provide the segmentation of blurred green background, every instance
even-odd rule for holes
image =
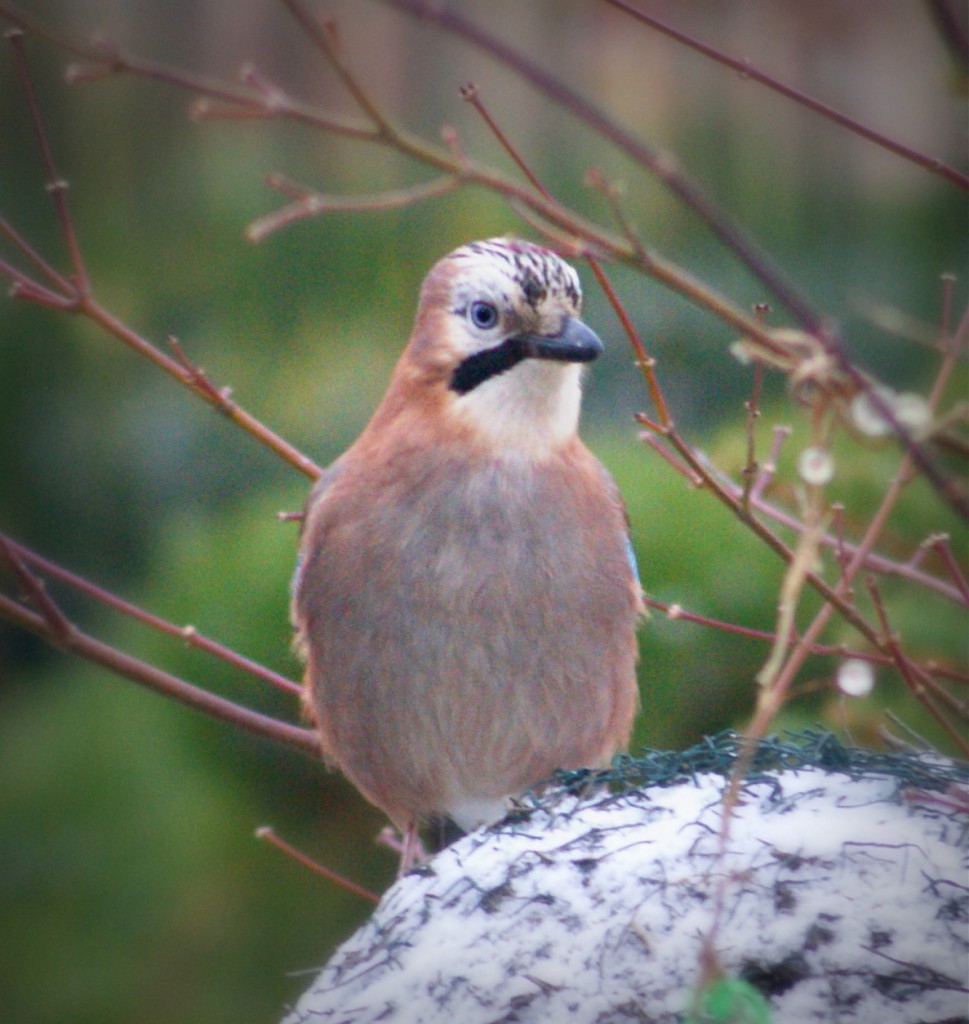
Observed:
[[[64,655],[0,622],[0,1017],[26,1022],[227,1022],[273,1020],[370,909],[252,838],[265,823],[334,868],[381,892],[394,879],[395,857],[372,842],[384,821],[337,776],[289,751],[238,733]],[[191,121],[187,93],[132,77],[66,86],[66,53],[32,36],[26,52],[98,299],[160,347],[169,334],[246,408],[323,465],[349,445],[376,404],[408,332],[420,279],[439,255],[470,239],[526,229],[497,198],[472,190],[407,209],[305,220],[255,246],[244,241],[245,225],[283,202],[263,184],[273,170],[328,193],[357,194],[426,180],[430,173],[390,152],[277,122]],[[309,483],[117,342],[69,316],[7,300],[0,307],[0,527],[55,560],[176,623],[191,625],[296,679],[286,605],[297,530],[275,513],[300,509]],[[939,323],[942,272],[955,272],[956,315],[965,304],[967,200],[955,187],[856,138],[590,0],[479,0],[452,4],[562,78],[654,146],[674,152],[709,192],[763,244],[816,307],[839,323],[853,357],[900,389],[926,389],[936,361],[928,350],[879,331],[862,311],[884,302],[931,326]],[[476,158],[513,170],[457,89],[473,79],[490,110],[558,197],[608,224],[601,199],[581,183],[591,165],[626,183],[628,212],[648,242],[745,306],[771,297],[658,183],[478,51],[371,2],[315,4],[338,20],[346,55],[390,113],[433,140],[447,123]],[[966,166],[966,87],[925,6],[904,1],[644,3],[648,10],[921,150]],[[702,493],[695,492],[638,441],[632,415],[649,401],[613,315],[585,271],[587,316],[610,348],[588,377],[583,434],[623,487],[648,593],[700,613],[770,630],[782,567]],[[329,111],[357,113],[282,5],[250,0],[34,1],[30,14],[79,41],[101,31],[135,53],[231,81],[248,61],[268,78]],[[680,429],[736,474],[743,461],[743,408],[751,375],[727,354],[731,331],[649,281],[617,268],[612,277],[650,348]],[[656,616],[642,630],[643,709],[636,742],[671,748],[745,719],[764,646]],[[0,52],[0,212],[62,269],[66,261],[10,53]],[[294,720],[294,703],[212,660],[52,587],[80,625],[135,655],[256,708]],[[863,740],[886,702],[935,737],[896,679],[883,671],[875,697],[848,707],[830,693],[831,660],[814,659],[786,723],[850,724]],[[960,659],[966,631],[953,605],[886,583],[895,623],[915,655]],[[855,536],[898,465],[894,448],[846,446],[834,486]],[[914,487],[888,529],[889,550],[905,559],[930,530],[950,530],[963,552],[965,537],[924,485]],[[779,380],[768,381],[760,440],[765,448],[774,422],[805,428]]]

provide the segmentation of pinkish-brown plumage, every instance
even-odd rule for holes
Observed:
[[[578,320],[580,297],[575,272],[551,253],[525,243],[496,240],[463,247],[435,265],[424,283],[414,333],[395,370],[388,392],[358,441],[321,477],[308,502],[293,604],[299,643],[306,656],[306,697],[329,759],[403,830],[429,815],[448,814],[465,829],[500,816],[504,800],[547,778],[555,768],[601,764],[628,741],[637,702],[635,629],[642,605],[638,581],[630,561],[624,510],[612,479],[577,437],[581,363],[595,356],[599,342]]]

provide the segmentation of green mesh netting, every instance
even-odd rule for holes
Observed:
[[[942,791],[954,784],[969,784],[969,763],[951,760],[940,755],[875,751],[848,746],[829,731],[806,729],[781,736],[768,736],[756,741],[746,776],[747,783],[768,782],[779,772],[815,768],[856,778],[877,776],[897,778],[900,788]],[[669,786],[688,781],[705,774],[730,775],[747,742],[744,736],[732,730],[725,730],[684,751],[643,750],[639,756],[619,754],[609,769],[556,772],[555,782],[569,792],[580,793],[591,786],[607,784],[620,790],[653,786]]]

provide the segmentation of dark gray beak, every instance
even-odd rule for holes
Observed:
[[[515,337],[520,344],[525,357],[566,362],[589,362],[601,355],[605,348],[598,336],[579,319],[569,317],[565,321],[561,330],[553,335],[522,334]]]

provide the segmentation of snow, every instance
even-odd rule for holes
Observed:
[[[723,970],[744,978],[767,995],[777,1023],[967,1021],[969,882],[966,857],[967,818],[942,802],[901,801],[896,780],[876,777],[857,779],[808,768],[747,784],[732,820],[728,848],[721,852],[722,775],[697,776],[695,782],[581,799],[566,795],[466,837],[390,888],[372,918],[335,953],[284,1024],[387,1022],[391,1024],[483,1024],[572,1021],[591,1024],[680,1021],[698,984],[700,944],[711,929],[718,890],[725,896],[723,919],[715,943]]]

